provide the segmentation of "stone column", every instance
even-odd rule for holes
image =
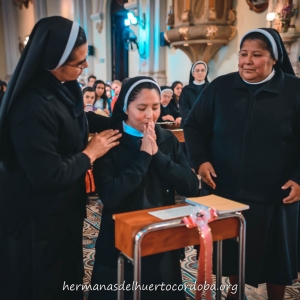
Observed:
[[[92,20],[91,22],[90,16],[92,12],[91,1],[89,0],[74,0],[74,21],[78,22],[85,32],[87,37],[88,45],[93,45]],[[85,80],[88,76],[88,73],[92,75],[94,70],[93,65],[93,59],[90,55],[89,60],[89,67],[83,71],[82,76]]]
[[[45,17],[47,17],[47,1],[45,0],[34,0],[33,3],[34,6],[35,22],[37,22],[41,19]]]
[[[19,45],[18,36],[17,16],[16,7],[13,3],[13,1],[1,1],[2,9],[3,26],[4,38],[5,49],[6,61],[6,65],[7,77],[11,77],[20,57],[20,53],[18,49],[18,43]]]
[[[161,85],[165,85],[166,81],[165,62],[165,48],[160,46],[160,32],[164,32],[166,29],[165,21],[166,19],[166,0],[155,0],[154,5],[154,30],[153,43],[154,43],[153,47],[154,51],[153,64],[153,78]]]
[[[141,52],[144,52],[146,58],[140,58],[140,74],[153,77],[160,85],[164,85],[166,81],[165,68],[165,49],[160,46],[160,32],[165,31],[166,5],[165,0],[160,1],[158,0],[139,0],[139,17],[141,21],[143,18],[143,13],[145,13],[146,17],[144,29],[140,24],[139,29],[139,34],[138,39],[141,50]]]

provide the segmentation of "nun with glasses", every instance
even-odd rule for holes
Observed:
[[[117,140],[120,136],[115,130],[105,131],[97,135],[88,143],[88,124],[83,108],[82,92],[76,79],[88,65],[86,58],[87,54],[87,41],[84,31],[77,23],[61,17],[48,17],[40,20],[34,27],[24,51],[9,83],[0,108],[0,271],[1,299],[83,299],[83,293],[81,289],[70,291],[71,284],[81,284],[83,277],[82,232],[86,200],[84,176],[93,161],[118,144]]]
[[[207,78],[208,70],[207,64],[203,61],[198,61],[193,64],[191,68],[189,80],[189,84],[183,88],[179,98],[179,110],[182,118],[181,127],[183,127],[186,120],[197,98],[203,90],[209,83]]]
[[[251,208],[243,213],[246,220],[246,283],[256,287],[261,283],[267,283],[268,299],[283,300],[286,285],[290,285],[297,276],[297,267],[299,251],[298,239],[299,235],[300,161],[300,79],[295,76],[283,43],[277,31],[269,28],[263,28],[248,31],[241,39],[238,62],[238,72],[218,77],[203,92],[193,107],[184,127],[186,143],[191,165],[202,177],[202,194],[214,194],[248,204]],[[223,242],[223,266],[224,276],[229,276],[232,284],[237,283],[237,268],[238,256],[236,241],[229,240]],[[227,299],[236,299],[237,295],[229,292]]]
[[[179,146],[179,142],[172,133],[155,124],[160,114],[160,86],[150,77],[139,76],[130,79],[123,85],[112,115],[113,128],[122,132],[120,144],[94,163],[94,170],[95,182],[100,198],[104,205],[102,213],[101,228],[96,244],[96,253],[91,285],[114,286],[117,282],[117,262],[120,251],[114,247],[114,225],[113,214],[175,204],[175,189],[180,195],[191,196],[197,195],[199,183],[196,174],[192,171],[186,158]],[[142,299],[162,299],[185,300],[185,292],[179,287],[182,283],[179,255],[179,251],[175,250],[142,258],[142,284],[149,286],[159,285],[155,291],[142,291]],[[89,300],[99,299],[112,300],[117,300],[117,291],[101,289],[101,291],[89,291]],[[125,261],[125,283],[132,285],[133,279],[133,266]],[[133,299],[132,291],[125,291],[125,299]],[[174,289],[170,291],[165,290],[163,285],[171,284]]]

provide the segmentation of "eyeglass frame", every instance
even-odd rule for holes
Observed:
[[[76,68],[80,69],[81,70],[85,69],[87,67],[82,66],[88,62],[87,60],[87,56],[84,61],[78,66],[73,65],[65,63],[64,65],[70,66]]]

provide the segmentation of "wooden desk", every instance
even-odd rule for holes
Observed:
[[[180,125],[170,124],[168,123],[170,122],[165,122],[167,123],[157,123],[163,128],[169,130],[175,135],[179,142],[183,142],[185,141],[184,136],[183,129],[180,128]]]
[[[124,281],[123,268],[124,264],[122,256],[126,256],[134,265],[134,281],[140,284],[141,278],[141,257],[149,255],[181,248],[186,246],[199,244],[199,234],[197,228],[187,229],[181,218],[163,221],[147,213],[149,212],[163,209],[184,206],[187,204],[183,204],[163,207],[118,214],[113,215],[115,222],[115,247],[121,251],[118,263],[118,285]],[[244,299],[244,289],[245,251],[245,221],[243,217],[240,213],[233,213],[220,216],[218,219],[210,223],[213,239],[217,244],[217,282],[216,286],[220,286],[222,282],[222,240],[226,239],[239,237],[239,299]],[[140,290],[134,290],[134,300],[140,300]],[[123,291],[118,291],[118,300],[123,300]],[[221,299],[221,290],[216,290],[217,300]]]

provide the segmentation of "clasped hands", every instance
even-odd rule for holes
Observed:
[[[216,188],[216,185],[213,179],[213,177],[217,177],[217,175],[213,167],[210,162],[205,162],[200,165],[198,169],[198,173],[201,177],[201,180],[214,189]],[[291,180],[289,180],[281,187],[284,191],[285,190],[289,188],[291,189],[289,194],[290,195],[283,199],[283,204],[288,204],[296,202],[300,200],[300,186],[295,182]]]
[[[144,133],[144,135],[142,139],[142,142],[140,150],[143,151],[144,151],[151,155],[155,155],[157,153],[158,149],[158,147],[156,141],[156,135],[154,127],[155,126],[153,120],[146,125],[144,125],[143,135]]]

